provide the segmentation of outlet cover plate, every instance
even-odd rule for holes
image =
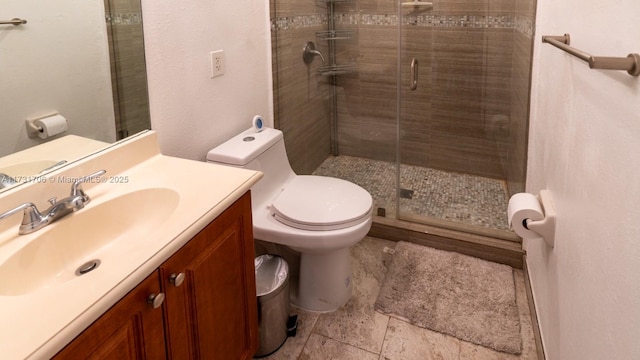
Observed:
[[[225,58],[223,50],[219,50],[215,51],[211,51],[210,54],[211,74],[211,78],[219,77],[223,75],[225,71]]]

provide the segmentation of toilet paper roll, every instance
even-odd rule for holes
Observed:
[[[45,139],[52,136],[62,133],[68,130],[68,126],[66,118],[61,115],[57,114],[40,119],[34,121],[34,125],[39,128],[38,135],[41,139]]]
[[[512,196],[509,201],[507,210],[508,214],[508,219],[509,225],[516,233],[518,235],[524,239],[539,238],[540,235],[526,228],[523,222],[529,219],[536,221],[543,220],[544,218],[544,213],[538,199],[535,195],[528,193],[517,193]]]

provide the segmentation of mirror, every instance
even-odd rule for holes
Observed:
[[[150,128],[140,0],[61,0],[53,2],[38,0],[3,0],[0,15],[0,22],[19,18],[27,21],[21,25],[0,24],[0,157],[0,191],[49,170],[53,170],[101,150],[113,142]],[[39,136],[29,137],[25,121],[44,117],[57,113],[66,119],[66,131],[42,140]],[[15,178],[2,177],[2,173],[11,173]]]

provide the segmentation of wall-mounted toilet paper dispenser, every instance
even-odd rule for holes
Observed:
[[[542,237],[550,247],[554,247],[555,243],[555,234],[556,214],[555,207],[550,190],[541,190],[538,196],[528,193],[519,193],[515,194],[510,198],[508,206],[508,217],[509,225],[518,235],[524,239],[530,239]]]
[[[68,130],[68,126],[67,119],[63,116],[57,113],[52,114],[34,119],[30,119],[26,120],[26,125],[27,133],[30,138],[34,138],[38,137],[41,139],[45,139],[62,133]]]

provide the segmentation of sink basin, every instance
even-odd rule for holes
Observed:
[[[176,191],[165,188],[151,188],[128,193],[98,204],[90,203],[84,208],[35,233],[35,238],[0,265],[0,296],[16,296],[26,294],[80,277],[75,271],[84,264],[95,259],[103,262],[118,260],[118,254],[132,246],[142,246],[150,240],[148,234],[168,219],[177,207],[180,197]],[[98,264],[94,271],[101,271]]]

